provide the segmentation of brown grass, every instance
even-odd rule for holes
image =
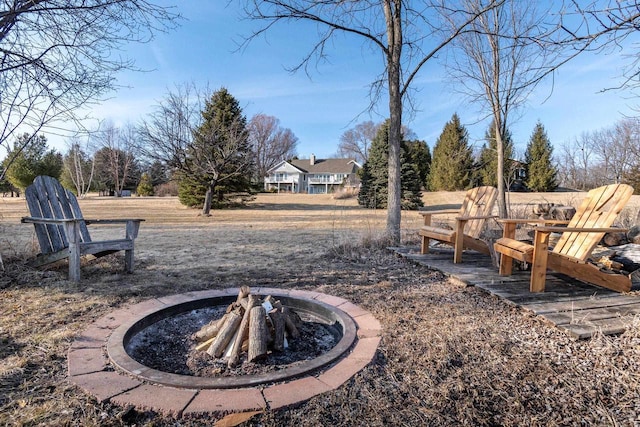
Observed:
[[[618,337],[597,336],[590,341],[576,342],[539,319],[478,289],[449,282],[442,275],[398,258],[378,243],[383,233],[386,212],[359,209],[353,199],[335,200],[326,196],[294,196],[271,194],[261,196],[246,209],[218,211],[206,218],[180,206],[174,198],[87,199],[80,202],[86,217],[145,217],[136,249],[137,271],[131,275],[121,274],[122,256],[112,256],[84,264],[81,284],[68,283],[64,265],[45,271],[30,270],[21,263],[34,251],[32,227],[18,223],[26,211],[23,200],[0,199],[2,253],[7,268],[0,280],[0,425],[133,425],[164,426],[212,424],[211,417],[182,420],[99,402],[66,382],[66,352],[74,338],[88,323],[118,307],[148,298],[194,290],[257,285],[314,290],[343,297],[373,312],[385,329],[375,361],[346,384],[294,408],[267,412],[250,420],[246,425],[411,425],[640,425],[640,320],[636,319],[627,333]],[[415,232],[420,222],[418,214],[406,213],[403,220],[404,243],[416,244]],[[430,206],[459,204],[459,195],[425,194]],[[95,236],[114,233],[112,229]]]

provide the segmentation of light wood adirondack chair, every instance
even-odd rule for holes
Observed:
[[[82,256],[90,254],[99,257],[122,250],[125,250],[125,270],[130,273],[134,270],[134,241],[137,236],[141,219],[88,220],[84,219],[76,198],[70,191],[64,189],[56,179],[48,176],[38,176],[25,192],[26,199],[31,216],[22,218],[22,223],[33,223],[41,252],[30,264],[37,267],[68,258],[69,262],[69,280],[80,281],[80,261]],[[120,239],[101,241],[92,241],[87,226],[89,224],[125,224],[125,237]]]
[[[514,239],[517,224],[532,222],[528,220],[501,220],[504,224],[503,237],[494,244],[495,251],[500,254],[500,275],[511,275],[514,259],[532,264],[530,284],[531,292],[544,292],[547,269],[555,271],[580,280],[621,292],[625,292],[631,290],[631,279],[626,275],[603,272],[596,266],[587,262],[589,256],[607,232],[620,232],[624,229],[610,227],[633,194],[633,188],[624,184],[613,184],[591,190],[583,201],[566,227],[548,226],[536,226],[533,245]],[[550,233],[563,233],[552,250],[548,249]]]
[[[497,188],[489,186],[475,187],[468,191],[460,209],[455,210],[422,211],[418,212],[424,217],[424,224],[418,232],[422,239],[421,248],[421,254],[429,253],[429,243],[432,239],[454,246],[454,263],[461,263],[463,249],[472,249],[490,256],[490,249],[485,241],[480,240],[480,235],[487,219],[495,217],[492,213],[497,195]],[[457,214],[455,228],[451,230],[437,227],[431,225],[432,216],[444,214]]]

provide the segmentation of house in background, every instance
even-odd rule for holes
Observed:
[[[355,160],[350,158],[336,159],[318,159],[312,154],[309,159],[299,159],[281,162],[269,170],[267,175],[264,179],[264,188],[268,191],[317,194],[322,194],[334,192],[341,188],[358,188],[360,183],[356,173],[361,167]]]

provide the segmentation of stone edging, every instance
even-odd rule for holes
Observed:
[[[378,320],[367,311],[342,298],[316,292],[270,288],[259,288],[254,291],[259,294],[286,293],[293,297],[313,299],[338,308],[351,316],[357,326],[357,339],[353,348],[333,366],[325,371],[278,384],[232,389],[195,389],[176,388],[144,382],[131,376],[117,372],[110,363],[105,351],[106,344],[113,331],[122,324],[139,318],[141,313],[157,310],[189,298],[195,299],[220,297],[238,294],[238,288],[193,292],[151,299],[110,313],[97,320],[81,333],[72,344],[68,353],[68,380],[95,397],[100,402],[108,401],[120,405],[132,405],[141,410],[152,410],[165,414],[179,417],[207,413],[228,413],[282,408],[305,401],[319,394],[336,389],[370,363],[374,356],[381,338],[381,326]]]

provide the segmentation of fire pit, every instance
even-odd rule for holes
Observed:
[[[151,367],[133,357],[131,347],[144,331],[177,317],[212,307],[228,305],[236,300],[239,289],[231,289],[203,291],[156,298],[114,311],[97,320],[76,338],[68,353],[69,380],[101,401],[108,401],[121,405],[132,405],[143,410],[150,409],[177,416],[204,413],[222,413],[281,408],[306,400],[316,395],[337,388],[372,361],[380,341],[381,327],[379,322],[367,311],[342,298],[311,291],[286,290],[271,288],[260,288],[253,290],[257,295],[274,297],[305,320],[316,322],[329,330],[335,340],[326,351],[309,360],[298,360],[270,371],[253,374],[214,376],[188,375],[165,371]]]
[[[279,299],[282,304],[300,315],[303,320],[309,322],[316,322],[327,326],[338,339],[336,344],[328,351],[310,360],[298,361],[290,366],[284,366],[275,371],[261,374],[211,377],[179,374],[172,372],[167,372],[152,368],[143,364],[143,357],[135,357],[136,347],[130,344],[140,335],[160,322],[176,317],[215,307],[223,308],[236,301],[235,295],[196,299],[173,305],[149,314],[130,324],[121,325],[110,337],[107,348],[109,357],[113,364],[122,370],[144,380],[174,387],[193,388],[232,388],[243,387],[286,380],[321,368],[331,363],[343,355],[353,344],[356,338],[356,326],[352,318],[340,309],[319,301],[289,296],[285,293],[270,293],[268,294]],[[178,340],[182,337],[166,336],[166,340]],[[162,336],[163,331],[155,331]],[[190,336],[192,331],[187,331]]]

